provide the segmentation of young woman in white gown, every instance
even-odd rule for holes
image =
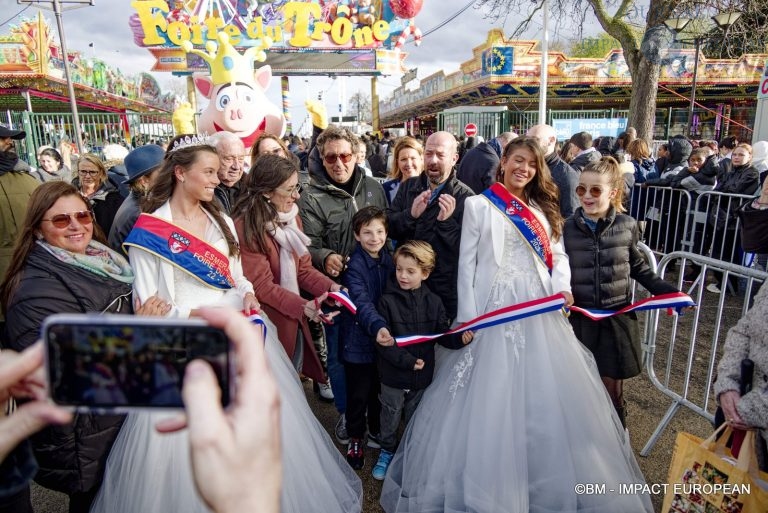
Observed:
[[[619,483],[644,483],[626,437],[600,379],[591,354],[579,343],[561,310],[477,331],[473,343],[457,351],[439,351],[434,379],[406,430],[383,485],[381,503],[386,512],[568,513],[630,513],[653,512],[648,495],[619,495]],[[562,222],[555,187],[535,139],[517,138],[504,149],[497,184],[489,189],[508,202],[499,210],[485,194],[466,199],[460,249],[458,322],[465,322],[492,310],[562,292],[568,305],[571,301],[569,264],[560,240]],[[515,195],[530,219],[524,224],[540,226],[539,236],[523,234],[505,213],[511,193]],[[617,490],[603,495],[577,495],[576,484],[606,484],[606,490]],[[529,242],[551,248],[549,266]]]
[[[226,305],[245,311],[258,307],[251,283],[243,276],[232,220],[220,212],[213,201],[213,191],[218,182],[219,159],[212,146],[201,144],[170,151],[153,188],[152,203],[145,207],[154,217],[167,222],[171,230],[181,229],[210,245],[227,258],[231,287],[215,288],[192,275],[182,262],[173,263],[157,255],[169,253],[170,240],[152,249],[151,245],[129,237],[129,257],[135,273],[134,293],[142,302],[154,293],[172,305],[169,316],[186,317],[199,306]],[[265,317],[268,330],[266,353],[281,394],[281,438],[283,445],[283,485],[281,507],[282,513],[331,512],[360,512],[362,502],[362,486],[359,478],[347,464],[309,408],[297,375],[275,335],[277,331]],[[138,412],[129,415],[110,454],[103,484],[91,513],[181,512],[193,513],[209,511],[196,492],[192,479],[187,433],[159,434],[154,425],[169,414]]]

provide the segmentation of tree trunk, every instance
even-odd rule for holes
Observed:
[[[632,73],[632,90],[629,109],[628,125],[636,128],[638,137],[644,139],[649,142],[653,140],[655,123],[656,104],[660,71],[660,66],[651,62],[641,55],[637,66]]]

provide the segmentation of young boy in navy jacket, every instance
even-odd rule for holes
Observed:
[[[341,329],[343,336],[342,360],[345,366],[347,394],[346,425],[350,440],[347,452],[347,461],[353,469],[361,469],[364,464],[364,440],[366,436],[366,420],[368,429],[368,447],[377,448],[380,429],[379,380],[376,364],[375,334],[387,324],[375,307],[394,268],[392,258],[385,247],[387,236],[387,218],[384,210],[373,205],[360,209],[352,218],[352,225],[357,244],[349,260],[347,269],[341,283],[347,288],[350,297],[357,307],[357,314],[353,316],[346,312],[342,313]]]
[[[429,243],[422,241],[408,241],[398,247],[394,254],[395,268],[395,281],[389,283],[379,302],[379,311],[387,323],[379,329],[376,336],[380,382],[381,419],[380,456],[372,472],[373,478],[383,481],[397,445],[397,432],[403,412],[407,426],[433,376],[435,361],[435,342],[455,350],[472,341],[473,334],[470,330],[459,334],[446,335],[430,341],[401,347],[395,345],[394,337],[437,334],[448,331],[449,323],[445,309],[440,297],[430,291],[424,282],[435,267],[435,253]]]

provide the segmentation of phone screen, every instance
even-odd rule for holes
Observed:
[[[92,319],[86,324],[62,322],[49,324],[46,330],[49,376],[51,395],[55,402],[62,405],[109,409],[131,407],[157,407],[168,408],[183,407],[181,392],[186,365],[195,358],[205,360],[213,367],[222,391],[222,405],[228,405],[230,398],[230,370],[229,341],[222,330],[205,325],[157,324],[143,325],[139,322],[109,323],[100,324]]]

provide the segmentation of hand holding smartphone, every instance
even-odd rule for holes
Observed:
[[[221,389],[221,406],[228,406],[234,394],[233,358],[228,337],[221,329],[212,327],[200,319],[175,319],[117,315],[59,314],[47,318],[43,326],[46,352],[45,361],[51,396],[55,403],[84,412],[108,413],[148,408],[184,408],[181,393],[186,366],[194,359],[206,360],[214,370]]]

